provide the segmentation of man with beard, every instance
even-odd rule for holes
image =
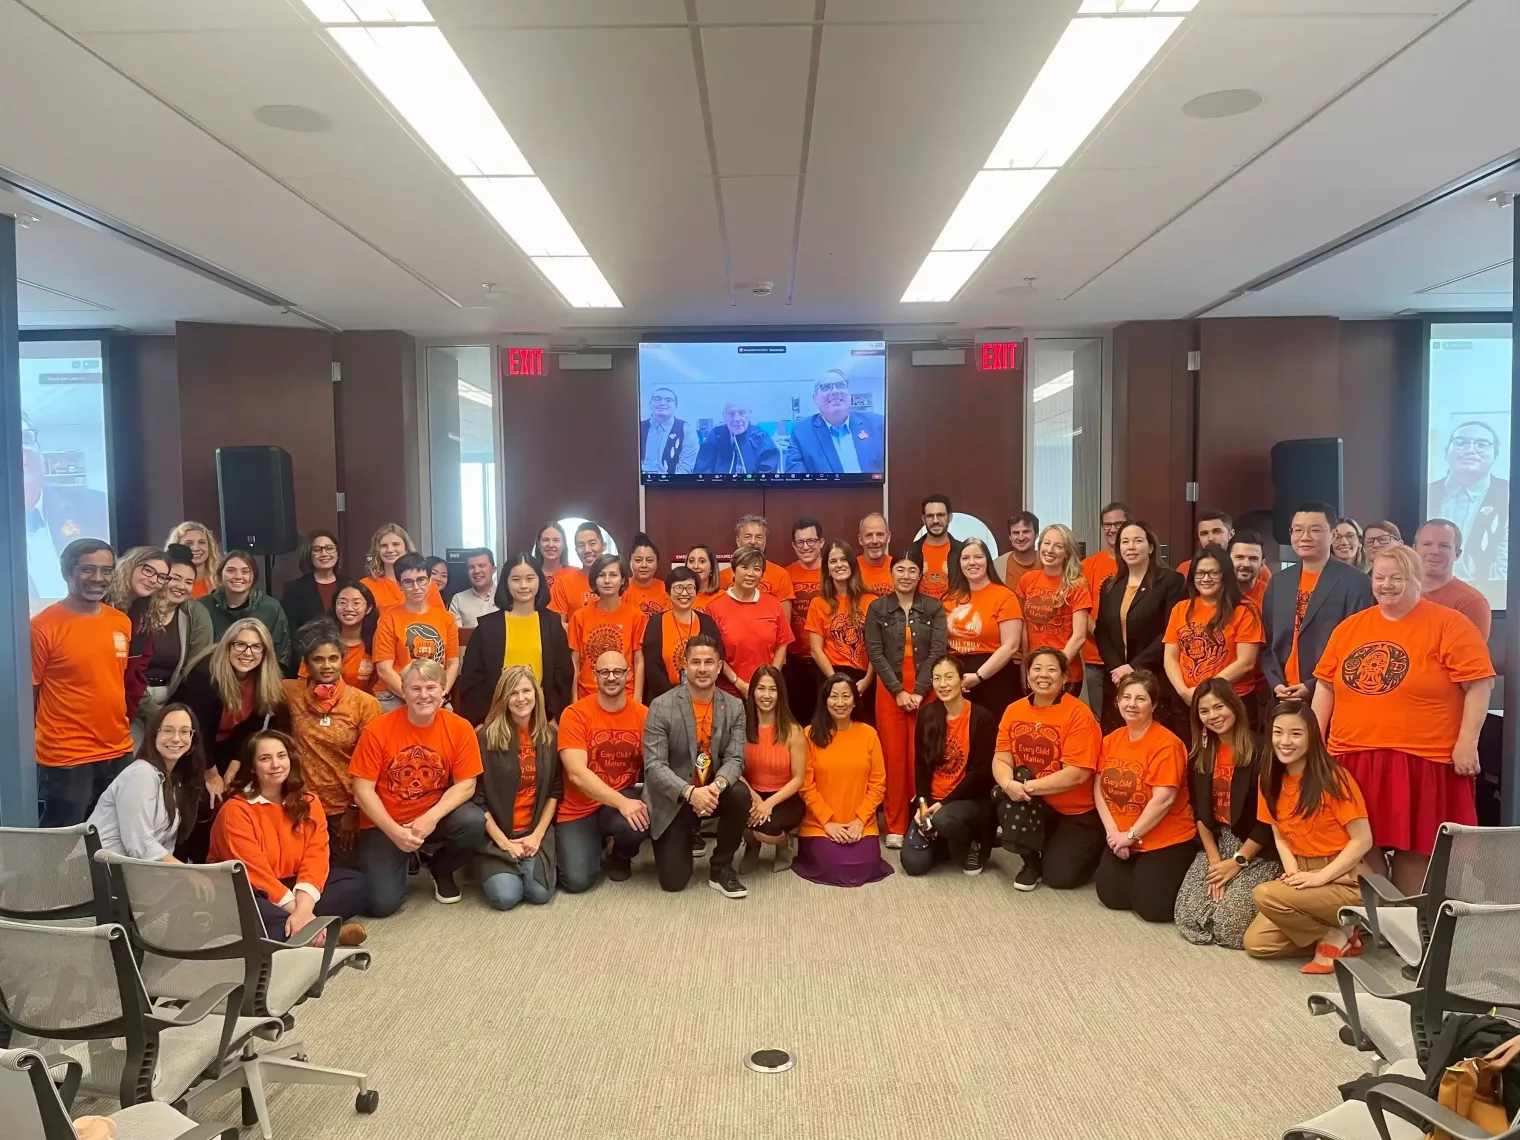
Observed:
[[[1228,549],[1230,559],[1239,587],[1242,600],[1251,601],[1260,610],[1271,574],[1263,575],[1264,553],[1260,536],[1251,531],[1240,531],[1230,539]]]
[[[884,471],[884,421],[880,415],[853,410],[848,380],[841,369],[828,369],[813,386],[813,400],[818,413],[795,425],[786,453],[784,470],[788,473],[880,473]]]
[[[1039,518],[1028,510],[1019,512],[1008,519],[1008,527],[1010,550],[994,559],[994,568],[1000,581],[1006,584],[1011,581],[1016,583],[1023,574],[1037,567],[1039,563],[1036,541],[1040,527]]]
[[[949,498],[942,494],[931,494],[921,502],[921,518],[926,534],[912,544],[923,560],[923,569],[919,591],[942,601],[948,589],[948,566],[956,564],[963,544],[953,538],[948,531],[953,512]]]

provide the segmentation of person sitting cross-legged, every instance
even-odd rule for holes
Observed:
[[[745,711],[741,700],[714,688],[723,663],[718,640],[700,633],[686,642],[684,683],[659,696],[650,705],[644,727],[645,799],[660,885],[665,891],[680,891],[688,885],[693,865],[692,831],[700,818],[718,817],[717,841],[710,862],[709,885],[732,899],[748,895],[732,864],[750,815],[751,792],[742,779],[745,760]]]
[[[445,667],[429,658],[412,661],[400,674],[402,706],[371,721],[363,730],[348,767],[353,793],[362,815],[358,847],[359,864],[370,881],[369,914],[379,918],[392,914],[404,904],[410,856],[422,849],[428,857],[438,903],[453,904],[462,898],[453,874],[470,860],[485,839],[484,813],[471,801],[483,766],[475,732],[465,719],[443,708]]]

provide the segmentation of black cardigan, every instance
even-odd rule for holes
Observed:
[[[313,575],[307,574],[290,581],[286,585],[280,599],[281,605],[285,612],[292,637],[299,628],[315,618],[329,616],[328,611],[323,608],[317,584]],[[351,580],[341,574],[337,574],[333,596],[345,586],[351,584]]]
[[[942,802],[965,800],[985,801],[989,798],[993,787],[992,762],[996,747],[998,720],[991,711],[968,700],[971,713],[969,732],[969,754],[963,775],[956,787]],[[920,710],[915,729],[915,795],[932,803],[932,767],[928,761],[929,749],[925,741],[925,725],[929,716],[944,716],[943,706],[937,703]]]
[[[499,610],[480,618],[465,649],[457,684],[457,711],[476,727],[484,721],[500,676],[506,648],[506,612]],[[566,634],[558,614],[546,609],[538,609],[543,670],[542,684],[546,712],[551,720],[556,720],[573,699],[574,673]]]
[[[1124,664],[1150,670],[1165,682],[1163,639],[1172,608],[1186,597],[1186,583],[1181,575],[1171,569],[1159,568],[1153,584],[1139,589],[1131,603],[1124,628],[1128,631],[1128,651],[1120,619],[1120,613],[1128,580],[1127,568],[1121,566],[1120,571],[1106,582],[1101,591],[1095,637],[1105,670],[1110,671]]]
[[[674,687],[670,682],[664,667],[663,614],[656,614],[649,617],[642,646],[644,661],[644,690],[642,703],[648,705],[653,699]],[[717,623],[706,612],[693,610],[697,620],[697,632],[714,638],[718,642],[720,659],[724,658],[723,640]]]
[[[177,689],[169,696],[168,703],[183,703],[191,710],[195,721],[194,727],[203,742],[208,761],[223,775],[231,762],[239,757],[247,739],[267,723],[274,725],[284,708],[275,710],[268,717],[255,711],[233,729],[226,740],[216,740],[224,710],[223,702],[211,680],[209,655],[204,657],[185,675]]]
[[[1256,758],[1251,765],[1235,765],[1231,783],[1229,828],[1241,842],[1253,839],[1262,847],[1262,857],[1275,858],[1276,852],[1270,824],[1258,820],[1258,792],[1263,758],[1268,754],[1259,741]],[[1188,765],[1188,789],[1195,818],[1217,836],[1223,824],[1214,818],[1212,780],[1212,774],[1201,772],[1191,756]]]

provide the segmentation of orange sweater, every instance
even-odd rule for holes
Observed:
[[[244,863],[253,889],[266,895],[272,903],[283,905],[292,892],[283,880],[295,879],[298,886],[309,887],[314,899],[320,897],[329,872],[328,832],[323,809],[314,795],[306,793],[310,817],[297,831],[291,824],[282,806],[260,798],[253,802],[240,795],[229,798],[218,811],[212,828],[209,859],[213,862],[238,860]]]
[[[808,735],[806,764],[801,794],[808,813],[799,830],[799,836],[825,836],[824,823],[831,822],[847,825],[858,818],[865,824],[863,835],[877,836],[876,810],[883,800],[886,782],[884,762],[879,739],[874,729],[867,725],[855,723],[843,732],[837,732],[829,746],[819,749]]]

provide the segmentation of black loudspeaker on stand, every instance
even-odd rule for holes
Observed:
[[[1290,544],[1292,514],[1297,507],[1306,502],[1323,502],[1331,507],[1336,515],[1330,520],[1332,526],[1344,514],[1343,471],[1343,441],[1337,437],[1281,441],[1272,447],[1270,455],[1272,481],[1274,490],[1273,528],[1275,541],[1284,546]]]
[[[274,556],[294,551],[299,543],[294,498],[291,457],[284,449],[270,445],[217,448],[215,455],[223,549],[243,549],[264,559],[264,589],[269,589]]]

